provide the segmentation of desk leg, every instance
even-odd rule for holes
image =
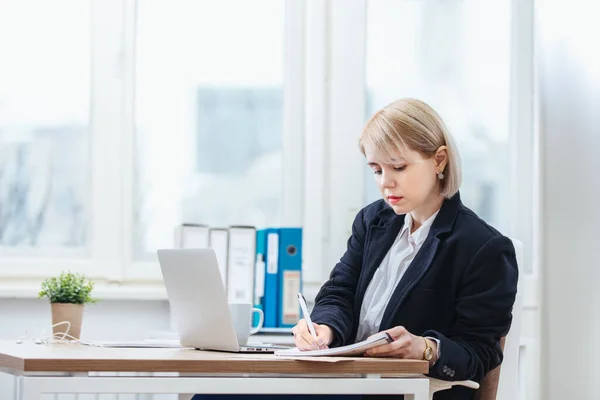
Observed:
[[[25,377],[19,377],[18,383],[18,387],[17,394],[18,392],[17,400],[40,400],[42,393],[37,385],[33,381],[29,380]]]
[[[429,389],[429,381],[425,380],[418,383],[414,388],[412,394],[405,394],[404,397],[405,400],[431,400],[433,396],[430,396]]]
[[[413,394],[405,394],[404,396],[404,400],[431,400],[430,396],[429,398],[429,393],[424,391],[420,391]]]
[[[190,400],[193,398],[194,394],[178,394],[178,400]],[[185,373],[178,373],[177,375],[180,377],[193,376],[193,374]]]

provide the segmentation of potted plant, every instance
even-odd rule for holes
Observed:
[[[51,304],[51,308],[53,329],[53,334],[64,333],[69,326],[67,334],[79,340],[80,336],[84,304],[96,302],[90,297],[94,286],[93,282],[83,274],[79,274],[68,272],[62,272],[59,277],[52,277],[47,279],[42,282],[39,294],[39,298],[48,298]],[[53,326],[64,321],[68,321],[71,325],[65,324]]]

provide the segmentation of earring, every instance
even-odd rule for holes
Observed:
[[[438,172],[437,177],[439,180],[443,180],[444,178],[444,174],[442,172]]]

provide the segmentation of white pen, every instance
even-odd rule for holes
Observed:
[[[317,335],[315,330],[311,319],[310,316],[304,296],[300,293],[297,294],[297,295],[300,306],[302,310],[303,315],[306,322],[309,330],[312,336],[317,340]]]

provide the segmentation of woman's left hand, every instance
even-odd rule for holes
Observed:
[[[394,357],[406,359],[415,359],[422,360],[426,345],[424,338],[412,334],[402,326],[397,326],[385,331],[393,338],[393,342],[375,347],[370,349],[365,352],[365,355],[376,357]],[[437,351],[437,345],[434,341],[428,340],[433,349],[434,358]]]

